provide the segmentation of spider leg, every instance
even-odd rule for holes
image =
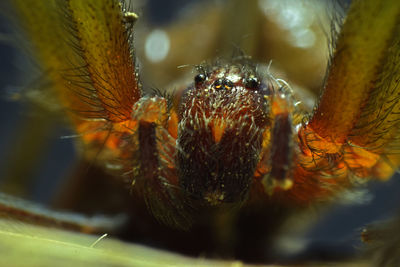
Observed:
[[[355,179],[374,177],[387,180],[393,173],[399,163],[397,147],[398,139],[400,106],[399,93],[400,66],[399,62],[400,48],[400,30],[398,18],[400,13],[400,4],[389,0],[384,2],[366,1],[353,1],[341,30],[323,92],[311,118],[296,126],[297,135],[293,137],[293,146],[281,146],[280,152],[287,156],[293,153],[293,164],[289,164],[289,158],[283,159],[282,155],[274,158],[273,149],[277,144],[276,140],[289,136],[290,130],[276,135],[273,130],[264,139],[269,141],[269,162],[269,169],[264,166],[257,170],[269,173],[280,164],[286,168],[291,167],[291,186],[273,186],[274,193],[272,197],[282,203],[307,205],[315,201],[330,198],[334,193],[353,186]],[[263,180],[265,191],[271,192],[266,179]],[[292,117],[298,117],[297,110],[293,110]],[[275,119],[281,118],[277,114],[273,112]],[[287,110],[281,114],[289,114],[290,109]],[[264,158],[259,161],[268,164]],[[281,164],[286,162],[286,166]]]
[[[133,118],[133,109],[141,97],[142,93],[135,63],[134,52],[131,45],[133,14],[125,12],[124,8],[118,0],[108,1],[60,1],[52,0],[50,1],[17,1],[13,2],[21,26],[31,41],[34,52],[53,85],[50,90],[58,99],[62,108],[67,112],[81,142],[85,147],[84,151],[86,158],[92,158],[103,163],[108,162],[114,169],[131,170],[131,151],[137,148],[137,140],[128,139],[137,130],[139,118]],[[120,158],[124,166],[114,160]],[[136,146],[129,150],[129,145]]]
[[[47,209],[39,205],[7,195],[7,194],[0,193],[0,217],[7,220],[15,220],[21,222],[25,222],[30,224],[61,228],[88,233],[93,233],[112,232],[122,225],[126,220],[125,216],[116,216],[112,217],[96,216],[89,217],[78,214],[63,212],[58,212]]]
[[[270,165],[270,170],[266,171],[258,170],[267,173],[263,175],[262,182],[267,192],[271,194],[276,187],[284,189],[288,189],[292,187],[293,181],[291,175],[291,170],[293,162],[293,134],[292,123],[293,125],[292,113],[294,108],[291,89],[284,86],[281,86],[271,98],[271,111],[273,123],[271,129],[267,129],[264,135],[264,146],[267,150],[264,149],[264,153],[262,153],[261,166]]]
[[[131,45],[133,13],[126,13],[120,1],[115,0],[111,1],[59,1],[55,0],[45,1],[17,1],[9,3],[14,6],[15,16],[18,20],[18,24],[31,42],[30,48],[51,84],[47,90],[60,106],[67,114],[74,127],[80,142],[84,147],[85,157],[122,172],[132,169],[132,153],[138,149],[137,140],[133,140],[138,126],[137,118],[132,118],[133,108],[141,97],[142,93],[135,63],[134,52]],[[40,99],[46,104],[46,99]],[[137,147],[129,148],[133,144]],[[121,167],[121,162],[126,165]]]
[[[333,176],[343,177],[343,183],[349,183],[348,178],[355,177],[370,177],[389,178],[398,164],[398,156],[390,154],[396,153],[397,135],[400,127],[399,120],[400,109],[399,92],[400,66],[399,62],[400,52],[400,28],[399,24],[400,4],[395,1],[353,1],[340,33],[320,100],[309,122],[300,129],[299,136],[301,151],[301,165],[307,169],[330,169]]]
[[[123,11],[119,1],[56,1],[15,1],[17,16],[21,21],[21,25],[33,43],[33,47],[44,70],[48,70],[50,78],[54,85],[54,91],[61,101],[63,107],[70,112],[73,121],[79,125],[83,120],[92,119],[100,119],[115,122],[127,121],[131,118],[132,106],[141,96],[140,88],[132,50],[130,44],[131,28],[125,21]]]
[[[134,168],[132,188],[140,195],[142,195],[150,211],[157,219],[170,226],[183,229],[187,229],[191,226],[192,222],[188,212],[189,210],[183,206],[183,196],[178,184],[175,163],[175,150],[178,124],[176,112],[173,108],[168,111],[166,98],[157,96],[152,98],[144,97],[133,107],[133,119],[138,121],[137,139],[138,148],[133,161]]]

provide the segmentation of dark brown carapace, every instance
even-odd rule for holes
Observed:
[[[261,79],[255,72],[254,68],[246,65],[237,65],[233,64],[219,65],[208,68],[201,68],[204,72],[197,75],[194,84],[187,88],[179,101],[178,114],[179,121],[178,128],[176,163],[178,174],[179,184],[187,197],[211,205],[218,205],[218,203],[240,203],[246,199],[254,177],[254,173],[261,154],[264,131],[269,130],[271,124],[270,103],[273,92]]]

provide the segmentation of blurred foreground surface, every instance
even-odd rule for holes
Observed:
[[[195,266],[199,267],[204,266],[226,267],[275,266],[285,266],[283,265],[250,265],[237,261],[217,261],[200,258],[191,258],[138,245],[130,244],[106,237],[99,240],[100,236],[88,235],[40,227],[23,224],[6,220],[0,220],[0,266],[28,266],[32,267],[39,266],[98,266],[169,266]],[[292,266],[327,266],[350,267],[363,267],[372,266],[365,262],[334,263],[309,263],[301,265],[289,265]]]

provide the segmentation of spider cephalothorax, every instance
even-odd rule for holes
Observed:
[[[283,81],[275,79],[267,71],[262,74],[256,71],[256,64],[237,59],[197,67],[199,73],[194,78],[192,83],[174,96],[173,104],[166,108],[166,99],[161,96],[143,97],[133,108],[133,118],[138,121],[134,127],[132,138],[137,143],[121,146],[121,151],[134,149],[132,153],[137,156],[133,162],[127,158],[126,166],[135,168],[134,176],[135,186],[144,197],[153,214],[162,221],[168,224],[186,228],[197,218],[200,211],[207,213],[222,208],[242,206],[248,198],[253,187],[260,186],[260,180],[272,191],[279,187],[287,189],[291,186],[291,166],[294,134],[292,121],[293,103],[290,89]],[[254,186],[255,179],[259,180]]]
[[[179,120],[177,146],[177,162],[180,186],[192,198],[205,200],[208,204],[215,205],[221,202],[239,202],[244,200],[248,193],[261,152],[263,133],[271,124],[269,113],[270,105],[269,101],[270,89],[263,83],[249,84],[248,80],[255,81],[262,80],[255,76],[254,70],[250,70],[248,66],[240,66],[231,64],[213,66],[206,74],[201,73],[196,76],[194,84],[187,89],[182,95],[179,106]]]

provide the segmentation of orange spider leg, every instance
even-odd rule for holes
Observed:
[[[298,135],[298,142],[300,146],[300,152],[296,160],[297,166],[294,171],[295,184],[288,194],[308,202],[320,197],[329,197],[339,187],[346,187],[351,186],[351,179],[375,176],[384,179],[390,177],[393,173],[398,164],[398,156],[388,155],[395,150],[396,136],[399,129],[399,114],[400,109],[399,92],[400,67],[398,63],[400,50],[400,28],[399,24],[400,6],[399,2],[388,0],[379,2],[371,0],[367,1],[353,1],[340,34],[332,61],[329,74],[326,80],[325,89],[310,121],[301,128]],[[303,187],[301,192],[295,187]],[[388,158],[394,159],[389,163]]]
[[[160,97],[141,97],[141,89],[130,44],[131,38],[132,14],[124,15],[124,10],[119,1],[97,0],[82,1],[71,0],[67,1],[15,1],[23,27],[31,40],[44,70],[48,70],[55,94],[60,100],[62,107],[66,109],[83,146],[82,151],[86,158],[96,160],[118,177],[124,177],[128,174],[130,183],[135,186],[132,188],[142,195],[153,214],[169,213],[158,217],[163,217],[172,224],[179,216],[172,203],[178,197],[171,197],[177,185],[174,157],[177,134],[177,112],[167,110],[167,99]]]
[[[141,96],[140,87],[130,44],[131,26],[125,22],[121,4],[117,1],[70,1],[19,1],[15,2],[23,28],[33,43],[33,47],[44,70],[48,72],[53,85],[52,89],[69,115],[85,147],[85,152],[87,157],[95,156],[101,149],[106,148],[99,159],[112,158],[124,152],[120,151],[125,137],[131,135],[137,128],[136,119],[132,118],[132,109]]]
[[[153,173],[159,171],[158,157],[155,153],[157,144],[156,128],[168,121],[166,100],[162,98],[141,98],[141,86],[139,82],[131,46],[131,19],[128,23],[120,1],[99,0],[79,1],[75,0],[61,1],[14,1],[22,26],[32,42],[35,53],[52,83],[51,91],[59,100],[62,106],[67,112],[83,145],[83,152],[87,158],[94,159],[116,174],[133,173],[162,186],[157,174]],[[160,142],[165,142],[161,136]]]
[[[119,122],[131,119],[132,106],[141,97],[140,88],[129,43],[130,39],[130,29],[124,22],[119,1],[79,1],[71,0],[62,2],[56,1],[16,1],[17,9],[25,30],[31,40],[45,71],[48,71],[54,86],[55,93],[61,100],[62,104],[67,110],[72,112],[71,116],[74,122],[78,124],[83,120],[92,119],[101,119],[113,122]]]
[[[292,118],[291,114],[294,110],[293,101],[291,94],[291,89],[286,87],[286,83],[283,87],[279,84],[280,88],[270,97],[264,96],[271,101],[271,106],[270,110],[273,123],[271,129],[265,129],[263,147],[267,149],[258,167],[258,172],[264,173],[262,181],[267,192],[271,194],[275,188],[281,188],[285,190],[291,188],[293,184],[291,169],[293,160],[293,139]],[[267,166],[272,166],[267,170],[261,170]]]
[[[298,111],[290,107],[290,101],[279,96],[273,98],[271,112],[274,123],[270,131],[264,132],[263,153],[255,177],[268,173],[263,180],[265,191],[271,193],[273,198],[289,205],[307,205],[315,201],[329,198],[342,188],[351,187],[353,179],[373,177],[385,179],[391,176],[400,162],[396,149],[400,109],[399,93],[400,67],[398,63],[400,56],[400,26],[398,19],[400,12],[400,3],[389,0],[380,2],[372,1],[353,1],[338,40],[329,75],[326,80],[325,89],[310,121],[301,125],[295,137],[290,136],[295,130],[285,126]]]

